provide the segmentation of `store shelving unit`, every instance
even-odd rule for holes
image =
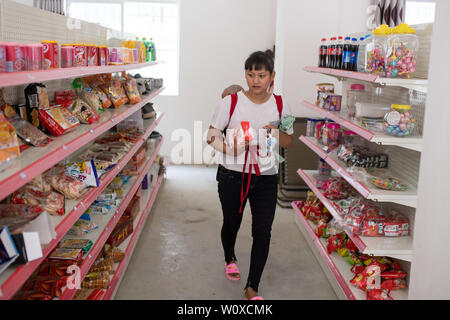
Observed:
[[[326,274],[337,294],[341,298],[351,300],[365,300],[366,296],[365,292],[351,285],[349,281],[355,276],[351,271],[351,265],[347,263],[345,259],[335,252],[328,254],[326,247],[326,240],[316,236],[314,232],[314,225],[304,217],[300,210],[293,201],[291,204],[298,218],[297,221],[301,226],[300,230],[304,231],[304,235],[313,252],[321,264],[324,270],[327,270]],[[391,296],[396,300],[408,300],[408,290],[405,289],[391,291]]]
[[[67,200],[65,203],[65,215],[61,217],[51,217],[54,225],[56,226],[55,230],[57,235],[47,246],[42,249],[43,253],[43,257],[15,268],[11,267],[4,271],[0,276],[0,299],[10,299],[24,283],[28,278],[53,250],[72,226],[89,207],[93,202],[103,191],[108,185],[119,173],[125,166],[131,158],[142,145],[150,135],[161,119],[164,113],[158,113],[156,119],[145,121],[149,124],[145,132],[131,148],[125,156],[119,161],[117,165],[106,174],[101,180],[98,187],[90,190],[82,199],[76,200]]]
[[[145,207],[138,215],[135,219],[133,227],[133,232],[131,236],[126,239],[123,243],[119,245],[119,249],[125,252],[125,256],[124,260],[119,263],[108,288],[102,299],[105,300],[110,300],[114,299],[116,293],[122,279],[123,279],[123,275],[129,264],[130,258],[134,251],[137,242],[147,219],[155,201],[158,192],[160,187],[163,180],[163,173],[158,178],[155,185],[151,191],[149,190],[143,191],[142,194],[143,199],[148,199],[147,203]]]
[[[427,89],[428,79],[411,79],[389,78],[384,78],[377,75],[366,73],[355,72],[351,71],[327,68],[323,68],[314,66],[307,66],[303,69],[309,72],[318,73],[339,78],[339,79],[346,78],[365,81],[377,84],[384,86],[397,86],[418,91],[426,93]]]
[[[93,243],[91,250],[86,254],[82,263],[80,266],[80,279],[82,282],[86,275],[114,229],[137,190],[141,184],[144,177],[148,172],[156,157],[165,139],[162,139],[152,153],[147,155],[146,160],[142,167],[138,176],[133,178],[125,185],[123,190],[125,195],[120,204],[114,212],[114,214],[98,215],[92,215],[91,218],[98,226],[97,230],[83,237],[77,237],[75,238],[87,239],[91,240]],[[65,289],[59,300],[71,300],[77,289]],[[71,236],[65,236],[69,238],[74,238]]]
[[[422,151],[423,138],[414,136],[401,137],[397,137],[389,135],[384,133],[374,132],[368,130],[357,123],[350,120],[345,117],[338,112],[334,112],[323,109],[316,105],[306,101],[302,101],[302,105],[312,110],[323,117],[330,119],[344,127],[356,133],[360,136],[369,141],[382,145],[391,145],[398,146],[417,151]]]
[[[73,78],[82,77],[98,74],[119,72],[136,69],[139,69],[155,65],[162,62],[158,61],[154,61],[152,62],[118,65],[98,66],[83,67],[61,68],[48,70],[32,71],[28,71],[9,73],[0,73],[0,88],[27,84],[37,82],[41,82]]]
[[[365,237],[357,235],[345,228],[343,229],[352,240],[361,253],[378,256],[388,256],[411,262],[412,254],[412,236],[396,237]],[[334,206],[332,201],[326,198],[323,194],[316,186],[313,179],[313,174],[317,173],[317,171],[305,170],[299,169],[298,174],[318,197],[331,214],[338,222],[342,227],[343,223],[343,219]]]
[[[312,150],[323,159],[341,176],[351,185],[364,197],[367,199],[383,202],[393,202],[412,207],[417,207],[417,188],[411,184],[407,191],[392,191],[379,189],[366,182],[358,180],[357,178],[353,176],[335,156],[326,153],[321,145],[317,142],[315,138],[303,136],[299,139],[303,142]]]
[[[31,180],[88,143],[94,140],[99,136],[135,112],[139,110],[146,104],[162,92],[164,87],[152,91],[149,95],[143,97],[142,101],[133,105],[125,105],[115,109],[107,109],[101,117],[100,121],[91,125],[84,124],[80,125],[72,131],[64,135],[54,138],[46,147],[35,147],[25,150],[12,166],[0,173],[0,200],[4,199],[7,195],[21,187]]]

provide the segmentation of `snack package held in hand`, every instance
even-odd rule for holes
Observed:
[[[134,104],[140,102],[141,98],[137,87],[136,80],[132,78],[123,81],[123,86],[124,88],[130,104]]]
[[[286,115],[281,119],[280,123],[279,128],[282,132],[286,133],[292,128],[296,118],[294,116],[290,115]]]
[[[0,111],[0,172],[9,167],[12,163],[12,161],[20,155],[19,142],[14,128],[6,119]]]
[[[52,191],[48,192],[41,192],[29,186],[26,186],[13,193],[11,200],[11,203],[16,204],[25,204],[36,205],[43,209],[42,210],[47,212],[51,215],[58,216],[64,215],[64,198],[61,194]]]
[[[80,122],[86,124],[91,124],[98,121],[100,118],[96,111],[90,107],[88,103],[87,104],[84,100],[77,98],[73,103],[71,107],[72,114],[77,117]]]
[[[366,299],[369,300],[393,300],[393,299],[390,295],[390,294],[389,290],[383,289],[369,289],[371,290],[367,290]]]
[[[65,171],[66,175],[70,176],[77,179],[81,182],[87,187],[99,187],[99,181],[97,172],[95,164],[93,160],[82,162],[69,162],[65,164]]]
[[[34,126],[40,129],[44,129],[43,128],[40,123],[39,112],[40,108],[48,108],[50,105],[46,87],[43,83],[32,83],[27,86],[24,91],[25,95],[26,105],[27,109],[27,113],[29,116],[27,120],[29,122]]]
[[[44,174],[44,178],[52,187],[52,188],[61,193],[69,198],[74,200],[78,199],[83,196],[86,189],[85,185],[80,181],[70,176],[66,175],[63,168],[55,167],[48,171]]]
[[[116,80],[113,80],[107,84],[101,86],[102,90],[106,93],[108,97],[112,102],[115,108],[117,108],[123,105],[129,101],[127,97],[123,87],[120,81]]]
[[[90,87],[86,87],[81,90],[81,94],[80,95],[83,100],[88,103],[89,106],[100,116],[102,115],[105,110],[103,106],[103,104],[97,92],[93,90],[94,89]]]
[[[80,125],[80,123],[77,118],[70,113],[70,111],[63,107],[59,106],[56,106],[48,108],[39,110],[39,118],[44,127],[48,129],[51,134],[58,136],[63,134],[75,128]]]

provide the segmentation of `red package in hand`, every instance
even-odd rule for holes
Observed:
[[[393,299],[390,295],[390,294],[389,290],[383,289],[372,289],[367,291],[366,298],[368,300],[393,300]]]
[[[401,279],[406,277],[406,272],[405,272],[401,270],[390,270],[392,271],[388,271],[381,273],[381,277],[385,279]]]
[[[391,279],[387,280],[383,280],[381,283],[381,289],[393,290],[406,288],[407,284],[405,279]]]

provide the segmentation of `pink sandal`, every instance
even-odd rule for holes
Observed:
[[[236,281],[240,280],[240,272],[236,264],[237,263],[231,263],[227,265],[225,262],[225,275],[229,280]],[[237,273],[239,274],[239,278],[231,277],[232,276],[228,275],[232,273]]]

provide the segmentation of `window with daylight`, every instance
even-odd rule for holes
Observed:
[[[148,41],[152,38],[155,44],[157,60],[164,61],[164,63],[135,71],[144,77],[163,78],[165,90],[160,95],[178,95],[179,86],[179,3],[175,0],[136,1],[102,0],[93,1],[79,0],[69,0],[67,3],[67,11],[69,16],[78,19],[99,24],[108,28],[132,34],[141,39],[145,37]]]

